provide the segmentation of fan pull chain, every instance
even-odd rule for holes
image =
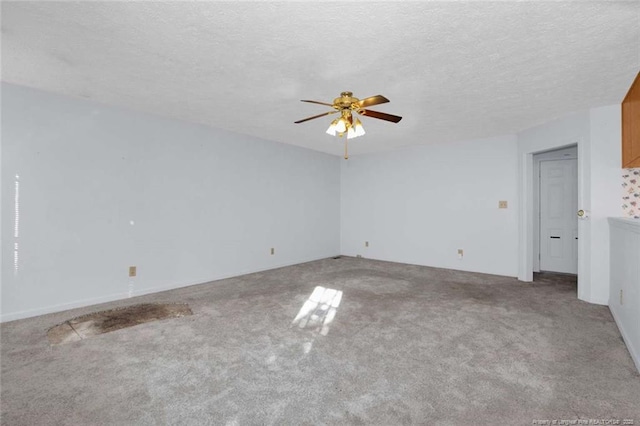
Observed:
[[[348,160],[348,139],[345,139],[345,150],[344,159],[347,160]]]

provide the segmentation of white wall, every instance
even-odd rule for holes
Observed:
[[[591,291],[590,302],[601,304],[609,304],[610,271],[609,262],[609,250],[610,246],[608,217],[618,217],[622,215],[622,198],[621,131],[621,105],[614,105],[590,109],[590,149],[591,153],[590,162],[590,192],[591,204],[590,208],[591,248],[590,253],[591,283]]]
[[[581,209],[590,210],[590,128],[588,112],[577,112],[523,131],[518,134],[518,171],[519,199],[519,234],[518,257],[518,278],[523,281],[533,281],[534,233],[534,192],[533,177],[534,163],[533,154],[574,145],[578,147],[578,204]],[[586,221],[578,221],[578,249],[579,253],[578,262],[578,297],[583,300],[590,301],[590,275],[589,264],[591,243],[590,242],[590,229]]]
[[[340,158],[292,146],[270,142],[232,133],[10,85],[2,83],[2,317],[4,321],[222,278],[332,256],[339,254]],[[19,235],[15,238],[15,176],[19,175]],[[138,276],[130,281],[127,274],[129,264],[138,266]],[[18,264],[14,267],[14,243],[18,243]],[[269,247],[275,247],[276,255],[270,256]]]
[[[360,255],[369,258],[512,276],[517,274],[517,162],[516,158],[517,144],[514,135],[493,138],[407,148],[402,150],[356,156],[342,162],[341,227],[342,253],[346,255]],[[508,200],[509,209],[498,209],[498,200]],[[457,254],[458,247],[464,249],[464,258],[459,260]],[[369,241],[370,247],[365,247],[364,242]]]
[[[578,145],[579,208],[589,212],[589,218],[579,222],[578,298],[589,302],[607,305],[609,295],[609,265],[608,256],[609,239],[606,217],[621,215],[621,126],[620,105],[613,105],[575,113],[524,131],[518,134],[518,179],[520,183],[520,234],[518,279],[532,281],[533,259],[533,186],[532,182],[533,154],[574,144]]]

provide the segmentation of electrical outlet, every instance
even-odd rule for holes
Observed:
[[[458,258],[461,260],[463,257],[464,253],[463,249],[459,249],[457,250]]]
[[[508,207],[508,202],[506,201],[499,201],[499,208],[502,209],[507,209]]]
[[[624,290],[620,289],[620,305],[623,305],[623,291]]]
[[[270,250],[270,254],[273,255],[275,254],[275,248],[272,247]]]
[[[135,277],[137,274],[137,267],[135,266],[130,266],[129,269],[129,277]]]
[[[365,247],[369,247],[369,242],[367,241],[365,241]]]

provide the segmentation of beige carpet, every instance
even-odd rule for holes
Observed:
[[[551,275],[540,277],[537,283],[522,283],[510,278],[350,258],[320,261],[117,302],[3,324],[1,328],[1,423],[8,425],[108,425],[207,424],[238,425],[327,424],[532,425],[534,420],[633,419],[640,425],[640,379],[607,307],[593,305],[577,300],[575,278]],[[68,344],[51,346],[46,330],[73,317],[136,303],[188,303],[194,315],[146,323]]]

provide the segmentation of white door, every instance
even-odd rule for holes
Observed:
[[[578,191],[577,176],[577,160],[573,159],[566,160],[544,161],[540,162],[540,270],[577,274],[578,242],[577,195]]]

